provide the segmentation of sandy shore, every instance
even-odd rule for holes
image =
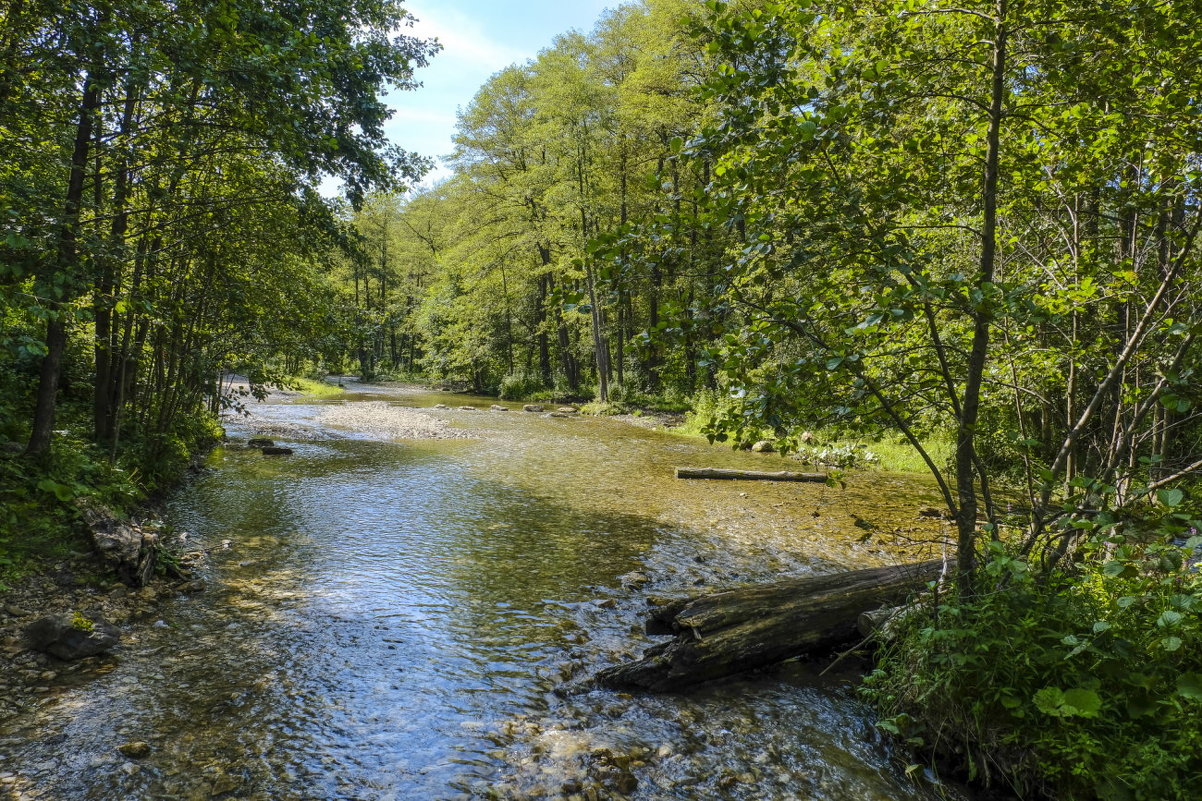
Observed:
[[[383,401],[369,401],[343,405],[330,406],[322,411],[317,420],[321,425],[349,429],[379,437],[401,439],[455,439],[472,438],[471,433],[453,428],[444,420],[425,410],[396,406]]]

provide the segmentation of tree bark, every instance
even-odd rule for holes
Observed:
[[[823,576],[797,578],[673,601],[653,612],[646,626],[649,634],[673,634],[673,640],[650,647],[638,661],[605,669],[596,675],[595,682],[607,687],[641,689],[659,692],[672,691],[765,666],[806,653],[823,652],[858,639],[857,624],[861,613],[900,603],[926,582],[938,578],[944,565],[940,560],[916,564],[866,569]]]
[[[31,435],[25,451],[25,456],[42,457],[49,452],[57,405],[57,393],[68,336],[68,330],[62,296],[78,273],[77,243],[86,171],[90,151],[95,116],[100,104],[100,89],[90,72],[84,79],[79,119],[77,123],[68,185],[63,207],[63,218],[59,228],[55,270],[61,275],[45,276],[44,289],[50,297],[51,313],[47,321],[46,343],[47,351],[41,366]]]

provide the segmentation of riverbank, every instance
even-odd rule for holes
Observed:
[[[144,587],[131,588],[113,578],[92,554],[74,553],[68,559],[50,564],[18,581],[0,594],[0,722],[26,711],[41,698],[51,694],[55,687],[71,686],[101,675],[113,666],[113,657],[105,655],[74,661],[66,661],[27,647],[23,630],[37,620],[58,614],[79,615],[84,619],[112,624],[120,633],[121,643],[128,645],[137,642],[140,629],[156,623],[160,603],[168,599],[185,600],[205,590],[203,579],[195,578],[173,580],[158,576]]]

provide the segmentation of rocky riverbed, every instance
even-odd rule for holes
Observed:
[[[204,585],[200,579],[170,582],[161,580],[134,590],[104,575],[98,563],[90,554],[75,554],[67,560],[52,565],[43,573],[25,578],[0,594],[0,723],[28,708],[42,697],[54,694],[58,689],[79,683],[110,668],[114,657],[106,654],[68,662],[30,648],[25,630],[35,621],[56,615],[79,615],[83,620],[109,623],[117,628],[121,640],[114,650],[118,655],[123,645],[137,643],[139,628],[156,623],[159,602],[168,598],[187,598],[202,592]]]
[[[352,430],[382,438],[401,439],[463,439],[473,437],[468,431],[451,427],[448,421],[437,416],[433,410],[411,408],[395,405],[382,401],[372,401],[340,405],[332,405],[322,411],[317,419],[323,425]]]

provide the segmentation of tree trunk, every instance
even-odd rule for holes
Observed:
[[[646,626],[649,634],[673,634],[673,640],[650,647],[639,661],[604,669],[594,680],[606,687],[643,689],[659,692],[672,691],[764,666],[806,653],[823,652],[858,639],[857,624],[861,613],[900,603],[926,582],[939,577],[944,563],[932,561],[917,564],[865,569],[823,576],[796,578],[674,601],[653,612]]]
[[[958,532],[957,571],[961,594],[966,597],[973,595],[976,564],[977,512],[978,506],[975,436],[979,417],[981,389],[987,362],[992,315],[986,306],[973,311],[973,337],[966,368],[965,388],[958,425],[955,464],[957,492],[957,528]],[[1000,131],[1004,114],[1005,78],[1007,53],[1006,0],[998,0],[991,71],[991,96],[983,179],[983,217],[977,286],[986,291],[994,279],[997,245],[997,206],[1000,169]]]
[[[68,185],[63,207],[63,218],[59,228],[55,269],[61,274],[71,277],[79,275],[77,243],[86,170],[91,146],[94,121],[100,102],[100,91],[90,72],[84,80],[79,119],[77,123]],[[45,291],[51,299],[51,313],[47,321],[46,343],[47,351],[41,366],[31,436],[25,451],[26,456],[41,457],[48,453],[55,419],[58,386],[68,337],[68,330],[62,294],[54,285],[63,286],[56,276],[46,276],[48,286]]]

